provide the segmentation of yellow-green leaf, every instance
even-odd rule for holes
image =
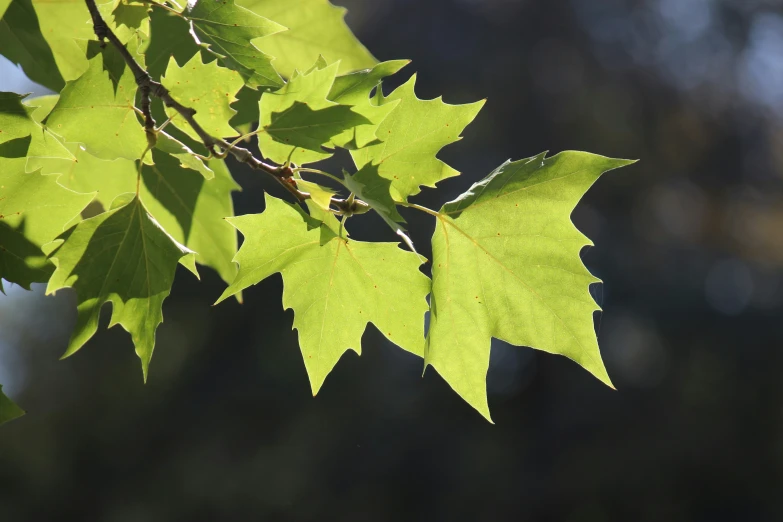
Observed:
[[[336,236],[331,229],[308,217],[284,201],[266,195],[266,209],[262,214],[241,216],[229,220],[246,238],[235,259],[240,268],[236,279],[221,297],[219,301],[278,272],[282,273],[284,284],[283,306],[295,310],[294,328],[298,329],[300,345],[314,395],[320,389],[326,377],[343,354],[350,349],[361,353],[361,338],[368,322],[372,322],[389,340],[408,351],[421,356],[424,344],[424,314],[427,309],[426,296],[430,288],[429,279],[419,271],[420,259],[415,254],[401,250],[396,244],[359,242]]]
[[[233,0],[223,0],[219,1],[205,0],[207,1],[189,2],[184,14],[192,23],[193,31],[200,41],[208,45],[209,50],[219,57],[223,65],[240,73],[248,85],[253,88],[266,86],[279,87],[283,82],[271,64],[273,57],[264,53],[257,46],[265,41],[267,37],[284,30],[286,27],[235,4]]]
[[[374,66],[376,60],[353,34],[344,21],[346,9],[332,5],[328,0],[239,0],[240,4],[258,14],[285,26],[287,30],[268,38],[252,41],[258,48],[274,58],[273,64],[277,71],[287,78],[291,78],[296,70],[306,71],[321,54],[329,63],[340,62],[339,72],[344,73]]]
[[[385,118],[376,131],[383,142],[350,152],[358,169],[370,164],[378,166],[378,175],[391,181],[391,196],[398,201],[406,201],[408,197],[419,193],[422,186],[434,187],[437,182],[460,174],[435,156],[444,146],[459,140],[461,132],[475,117],[483,105],[483,101],[462,105],[448,105],[439,98],[432,100],[421,100],[416,97],[414,90],[416,75],[395,90],[386,98],[379,92],[378,102],[381,106],[391,103],[399,103],[389,116]]]
[[[236,95],[243,85],[243,80],[237,72],[218,66],[216,60],[204,65],[200,55],[196,54],[181,68],[172,56],[161,82],[168,89],[173,98],[188,107],[196,110],[195,120],[206,132],[215,137],[228,137],[237,135],[237,131],[232,128],[228,122],[237,112],[229,106],[236,100]],[[194,139],[200,141],[199,137],[189,124],[172,109],[167,108],[166,112],[169,117],[174,116],[173,124]]]
[[[593,323],[593,312],[599,309],[589,293],[588,286],[599,281],[584,266],[579,256],[580,250],[591,242],[571,223],[570,214],[583,195],[603,172],[633,163],[580,152],[565,152],[549,158],[542,154],[528,159],[505,163],[461,196],[440,209],[433,241],[433,275],[431,319],[424,364],[433,366],[459,395],[490,420],[486,394],[486,375],[489,363],[491,337],[496,337],[514,345],[525,346],[570,357],[606,384],[611,385],[600,355]]]
[[[111,46],[98,50],[95,45],[96,53],[90,60],[88,70],[77,79],[68,83],[61,93],[58,101],[45,122],[51,131],[61,136],[68,142],[82,143],[90,153],[100,158],[112,160],[119,157],[134,160],[140,159],[147,146],[144,130],[137,117],[134,106],[137,87],[133,75],[116,49]]]
[[[170,292],[177,263],[193,253],[170,237],[147,212],[138,197],[134,197],[129,203],[81,222],[60,238],[61,243],[50,256],[56,268],[47,286],[47,295],[71,286],[77,293],[77,322],[64,357],[70,356],[77,351],[96,333],[101,306],[108,301],[113,305],[110,327],[119,324],[130,333],[142,364],[145,381],[155,342],[155,332],[162,319],[162,303]],[[186,261],[184,266],[193,266]]]

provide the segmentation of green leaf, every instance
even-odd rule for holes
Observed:
[[[31,117],[36,123],[41,124],[49,114],[56,104],[59,99],[59,95],[55,94],[46,95],[29,98],[24,98],[23,104],[33,109],[30,115]]]
[[[190,24],[186,19],[162,9],[153,9],[150,15],[150,37],[144,53],[147,65],[147,70],[153,79],[159,80],[169,63],[171,57],[178,63],[183,65],[199,52],[201,48],[196,42],[190,33]]]
[[[180,162],[182,167],[197,171],[206,179],[212,179],[215,173],[188,147],[165,132],[158,131],[155,148],[177,158]],[[46,174],[70,172],[73,176],[73,170],[82,155],[90,157],[85,161],[96,162],[101,162],[106,160],[100,160],[86,153],[83,148],[73,143],[65,144],[68,154],[67,161],[43,161],[44,158],[28,158],[28,172],[32,163],[35,167],[39,166],[43,167],[42,173]],[[33,108],[31,115],[36,122],[43,121],[48,115],[59,99],[59,95],[47,95],[26,100],[25,105]],[[149,156],[145,156],[145,162],[150,162]]]
[[[326,99],[333,84],[337,71],[337,64],[322,69],[313,69],[307,74],[300,74],[293,78],[283,87],[277,91],[263,94],[259,105],[260,119],[259,124],[261,129],[268,129],[272,124],[273,114],[281,114],[294,107],[297,103],[307,105],[313,112],[339,105]],[[282,143],[267,133],[259,133],[258,138],[258,144],[261,151],[264,156],[278,163],[283,164],[289,161],[298,165],[319,161],[329,157],[334,153],[321,150],[311,150]]]
[[[119,324],[130,333],[142,364],[145,381],[154,347],[156,327],[162,322],[162,303],[170,292],[177,263],[192,252],[171,238],[147,212],[138,198],[133,198],[129,203],[81,222],[61,237],[62,243],[50,256],[57,268],[49,281],[46,294],[51,294],[60,289],[70,287],[76,289],[78,314],[76,325],[64,357],[70,356],[81,348],[97,331],[100,309],[105,302],[113,303],[110,327]]]
[[[316,206],[323,210],[328,212],[330,207],[331,199],[336,193],[335,191],[327,187],[322,186],[316,183],[302,179],[300,175],[295,177],[297,188],[300,190],[309,194],[312,201]]]
[[[26,159],[22,158],[0,158],[0,278],[18,284],[29,291],[31,282],[46,282],[53,268],[41,250],[42,246],[61,234],[67,224],[77,217],[93,198],[93,194],[78,194],[59,185],[55,176],[43,176],[39,172],[25,173]]]
[[[78,79],[68,83],[61,93],[60,98],[46,120],[48,127],[67,141],[82,143],[91,154],[103,159],[124,158],[134,160],[139,159],[147,146],[144,130],[136,115],[134,107],[136,88],[135,78],[113,46],[107,46],[90,59],[87,71]]]
[[[377,166],[369,164],[364,166],[361,170],[353,175],[343,172],[346,187],[350,190],[361,200],[368,204],[405,243],[412,251],[416,251],[412,242],[405,232],[404,228],[399,224],[405,221],[399,214],[390,194],[390,181],[379,176]]]
[[[57,159],[72,160],[73,156],[67,148],[47,129],[37,122],[34,116],[36,109],[22,103],[24,97],[15,93],[0,92],[0,157],[28,157],[26,170],[30,172],[38,168],[42,159]]]
[[[89,65],[85,55],[89,40],[95,40],[91,18],[84,0],[14,0],[6,12],[0,25],[0,51],[12,61],[20,64],[27,75],[35,81],[55,91],[61,91],[64,81],[74,80],[83,74]],[[123,43],[128,43],[140,30],[123,24],[117,25],[113,14],[117,0],[97,0],[97,5],[105,21]],[[126,15],[118,21],[124,22],[128,20]]]
[[[114,0],[115,6],[112,12],[112,17],[115,27],[121,27],[133,32],[138,31],[145,33],[149,33],[149,16],[152,9],[150,4],[139,1],[138,2],[123,0]]]
[[[26,413],[21,409],[2,392],[2,385],[0,385],[0,425],[20,417]]]
[[[70,144],[76,160],[68,162],[49,162],[45,164],[43,171],[48,175],[57,174],[59,183],[75,192],[84,193],[96,193],[95,199],[107,210],[111,208],[113,201],[121,194],[134,194],[136,189],[137,167],[135,162],[120,158],[112,161],[100,159],[90,154],[78,145]]]
[[[307,104],[296,102],[283,112],[271,114],[271,123],[265,127],[266,133],[276,141],[285,145],[317,152],[323,152],[322,146],[326,145],[336,136],[348,129],[371,123],[367,118],[351,110],[351,106],[337,105],[313,111]]]
[[[567,356],[611,386],[599,352],[593,321],[593,312],[599,309],[589,293],[589,285],[600,281],[589,273],[580,260],[579,251],[591,242],[571,223],[570,214],[583,195],[603,172],[633,163],[580,152],[564,152],[545,160],[545,153],[528,159],[505,163],[461,196],[440,209],[433,241],[433,275],[431,319],[424,364],[434,367],[459,395],[490,420],[486,394],[486,375],[489,363],[491,337],[496,337],[509,343]]]
[[[39,21],[31,0],[13,0],[2,15],[0,22],[0,52],[12,62],[20,65],[27,76],[33,81],[55,91],[59,91],[65,85],[65,81],[57,66],[52,50],[41,32]]]
[[[151,153],[152,163],[142,167],[141,199],[147,210],[170,236],[195,252],[197,263],[214,268],[226,282],[230,283],[236,275],[236,267],[232,259],[238,248],[236,230],[222,218],[234,216],[231,192],[239,189],[222,160],[212,159],[206,167],[199,159],[191,158],[202,168],[190,168],[186,161],[181,163],[179,158],[157,149]],[[112,161],[102,160],[77,147],[74,151],[77,160],[70,162],[49,163],[46,171],[60,174],[59,182],[76,192],[97,192],[97,200],[107,210],[121,194],[136,193],[137,163],[129,160],[119,159]],[[211,179],[206,180],[202,169],[209,172]],[[167,143],[160,134],[158,144]]]
[[[124,0],[98,0],[96,4],[104,20],[123,44],[130,44],[132,40],[136,40],[130,45],[139,46],[142,40],[147,40],[149,36],[149,24],[148,13],[151,9],[151,5],[142,1]],[[88,16],[86,24],[91,32],[88,39],[98,39],[94,34],[91,17]],[[43,4],[50,0],[33,0]],[[78,0],[67,0],[76,3]],[[86,2],[80,3],[86,7]]]
[[[333,140],[333,144],[347,148],[361,148],[378,139],[383,140],[383,136],[376,136],[378,126],[396,106],[398,102],[391,102],[380,106],[371,102],[370,95],[374,89],[378,88],[384,78],[393,75],[410,62],[406,60],[397,60],[379,63],[371,69],[359,71],[345,75],[337,76],[327,98],[334,102],[352,106],[353,110],[370,120],[371,125],[361,125],[345,132]]]
[[[236,131],[227,123],[237,112],[229,106],[236,100],[236,95],[243,85],[243,80],[237,72],[218,66],[217,62],[203,63],[198,53],[183,67],[179,67],[175,60],[171,58],[161,83],[168,88],[173,98],[188,107],[196,110],[195,120],[211,135],[220,138],[238,135]],[[173,124],[194,139],[199,140],[199,136],[183,118],[175,117]],[[166,112],[169,117],[178,116],[178,112],[167,107]]]
[[[237,101],[232,104],[232,108],[236,110],[236,113],[229,122],[231,126],[236,128],[259,122],[259,104],[262,93],[258,91],[245,86],[236,94]]]
[[[285,78],[291,78],[297,68],[304,72],[322,53],[330,63],[340,62],[339,71],[341,73],[372,67],[377,61],[352,33],[344,21],[346,9],[332,5],[326,0],[292,0],[288,1],[270,0],[240,0],[239,3],[252,11],[286,26],[288,30],[277,34],[273,37],[254,42],[259,48],[268,54],[275,57],[274,66]]]
[[[438,159],[436,155],[441,148],[460,139],[461,132],[475,117],[485,101],[462,105],[451,105],[443,103],[441,99],[421,100],[416,97],[414,90],[416,75],[385,98],[379,93],[380,106],[400,100],[394,111],[381,123],[376,132],[384,142],[350,152],[358,169],[370,164],[376,165],[380,176],[391,181],[391,196],[397,201],[406,201],[408,197],[419,193],[422,186],[434,187],[437,182],[450,177],[457,176],[458,172]]]
[[[149,160],[142,170],[141,194],[148,211],[174,239],[195,251],[198,263],[215,269],[226,282],[230,283],[236,274],[236,266],[231,261],[237,250],[236,230],[222,218],[235,215],[230,192],[239,189],[222,160],[212,159],[207,166],[184,145],[164,132],[159,132],[155,151],[145,159]],[[60,174],[59,183],[77,192],[97,192],[96,200],[107,210],[121,194],[132,194],[136,192],[137,163],[123,158],[110,161],[97,158],[75,144],[67,144],[74,156],[71,160],[40,161],[46,174]],[[57,102],[57,95],[31,99],[28,104],[39,106],[33,111],[33,118],[40,119],[46,117],[47,110]],[[199,181],[196,172],[209,182]]]
[[[329,63],[327,61],[320,53],[314,64],[310,68],[305,71],[305,74],[309,74],[311,72],[315,70],[319,70],[328,67]],[[300,72],[294,69],[293,76],[296,76]]]
[[[209,45],[209,49],[220,58],[223,65],[240,73],[249,87],[281,86],[283,82],[271,63],[273,58],[267,55],[256,46],[258,39],[286,30],[283,26],[235,4],[233,0],[224,0],[217,2],[210,0],[199,0],[183,14],[192,22],[193,30],[200,41]]]
[[[200,173],[207,180],[214,178],[214,173],[204,162],[200,157],[197,157],[193,151],[185,145],[164,132],[158,132],[155,148],[177,159],[183,168],[194,170]]]
[[[392,243],[367,243],[339,238],[330,230],[285,202],[267,195],[265,213],[237,217],[229,220],[246,238],[235,259],[240,268],[236,279],[220,298],[218,303],[236,292],[255,284],[278,271],[282,274],[284,283],[283,306],[295,311],[294,327],[299,331],[300,345],[314,395],[318,392],[327,375],[347,350],[361,351],[361,336],[370,321],[390,340],[405,350],[422,355],[423,344],[424,314],[427,309],[426,296],[429,291],[429,279],[419,271],[420,260],[416,255],[402,250]],[[328,238],[321,247],[323,234]]]
[[[292,207],[302,215],[304,220],[309,224],[310,228],[316,228],[320,227],[320,244],[322,245],[326,243],[336,236],[348,239],[350,235],[345,227],[342,226],[336,215],[325,207],[325,205],[321,205],[310,199],[305,201],[308,213],[307,213],[299,206],[295,205]],[[328,190],[322,187],[324,191]]]
[[[36,26],[48,46],[55,64],[50,61],[49,55],[41,44],[29,49],[30,55],[19,61],[26,73],[29,71],[37,76],[42,73],[53,77],[56,69],[64,81],[75,79],[83,73],[87,65],[85,57],[86,41],[95,37],[85,2],[78,0],[64,0],[53,2],[42,0],[14,0],[5,17],[10,29],[24,42],[33,41],[41,43],[36,32]],[[17,16],[11,17],[13,9],[17,7]],[[54,90],[60,90],[62,83],[57,83]]]
[[[214,159],[208,163],[214,174],[214,179],[206,181],[197,171],[181,167],[173,157],[154,151],[153,155],[154,165],[145,165],[142,170],[143,184],[141,198],[151,214],[173,238],[196,252],[196,261],[217,271],[223,280],[229,283],[236,277],[237,269],[232,260],[238,248],[236,230],[224,219],[234,215],[231,193],[239,189],[222,160]]]

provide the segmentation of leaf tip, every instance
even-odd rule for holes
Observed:
[[[215,306],[219,304],[232,295],[233,295],[234,292],[232,292],[230,287],[224,291],[221,295],[211,306]]]
[[[310,379],[312,396],[315,397],[320,391],[322,387],[326,377],[316,377],[311,375]]]
[[[188,251],[185,255],[181,257],[179,263],[184,267],[190,272],[200,281],[200,275],[197,268],[196,263],[196,253],[192,251]]]

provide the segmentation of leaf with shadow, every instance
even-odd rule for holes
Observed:
[[[177,264],[181,263],[197,275],[193,252],[177,242],[151,217],[138,197],[133,197],[128,203],[81,222],[59,238],[59,244],[49,256],[56,267],[47,287],[47,295],[63,288],[75,288],[77,295],[77,322],[64,357],[70,356],[81,348],[97,331],[100,310],[104,303],[111,302],[113,306],[110,327],[119,324],[131,334],[146,380],[150,361],[153,352],[157,327],[162,321],[162,303],[170,292]]]

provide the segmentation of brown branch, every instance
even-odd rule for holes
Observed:
[[[106,39],[117,49],[132,72],[141,94],[141,109],[144,116],[148,143],[154,144],[154,129],[155,123],[150,111],[150,95],[160,98],[166,106],[175,110],[195,131],[209,152],[218,157],[222,157],[230,153],[239,161],[253,168],[270,174],[301,202],[310,198],[309,194],[301,191],[296,187],[291,168],[286,166],[273,166],[255,158],[251,152],[245,148],[233,146],[223,139],[214,137],[205,131],[194,118],[196,111],[183,105],[173,98],[163,85],[153,80],[149,74],[135,59],[104,21],[97,7],[95,0],[85,0],[93,22],[94,31],[103,47]]]

